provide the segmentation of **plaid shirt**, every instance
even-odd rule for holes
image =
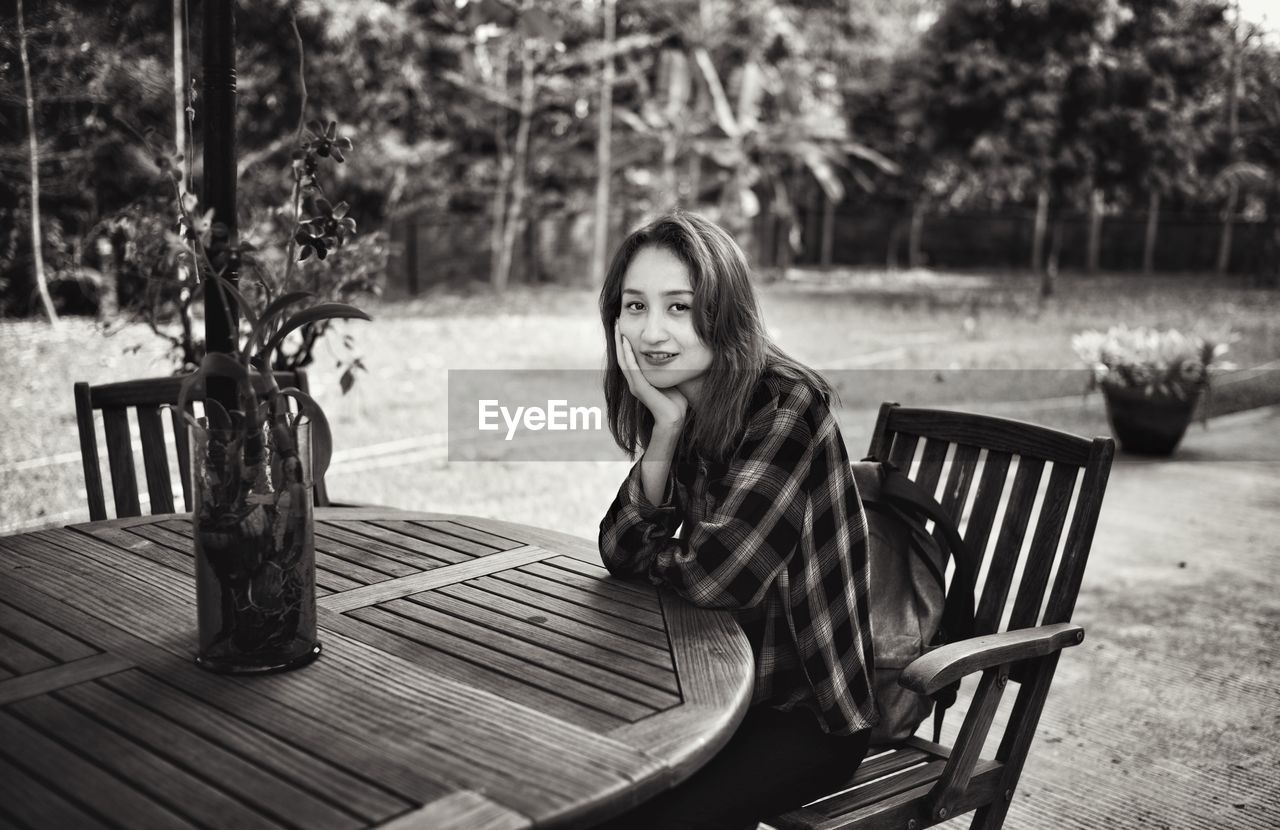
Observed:
[[[742,440],[728,463],[710,464],[700,459],[674,458],[663,504],[655,507],[645,496],[638,461],[600,524],[599,545],[604,563],[616,577],[647,575],[655,584],[667,584],[697,606],[733,611],[751,643],[755,659],[755,682],[752,702],[790,711],[799,705],[814,711],[825,731],[843,736],[872,726],[878,721],[872,690],[873,657],[869,615],[866,522],[838,424],[823,398],[806,383],[767,373],[755,387]]]

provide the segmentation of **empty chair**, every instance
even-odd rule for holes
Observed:
[[[117,518],[142,515],[128,412],[132,407],[135,411],[151,513],[175,513],[172,480],[164,427],[166,416],[163,405],[176,405],[183,377],[173,376],[135,380],[94,386],[81,381],[74,385],[76,412],[85,482],[91,520],[108,519],[93,410],[102,411],[111,487]],[[191,510],[190,459],[186,424],[177,411],[171,410],[166,414],[171,422],[183,499],[183,510]],[[295,387],[308,394],[309,389],[305,371],[275,373],[279,387]],[[329,504],[324,482],[318,479],[314,485],[315,502],[319,507]]]

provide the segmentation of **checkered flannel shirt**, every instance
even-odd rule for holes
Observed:
[[[638,460],[600,524],[599,545],[604,563],[616,577],[646,576],[656,584],[666,584],[698,607],[732,610],[749,638],[756,660],[752,705],[769,705],[788,712],[799,705],[814,712],[826,732],[846,736],[878,722],[872,688],[873,659],[868,596],[869,581],[866,522],[839,427],[822,396],[805,383],[767,372],[754,389],[742,440],[728,462],[714,463],[678,456],[673,462],[662,505],[653,505],[644,493]]]

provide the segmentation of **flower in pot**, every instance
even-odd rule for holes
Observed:
[[[1112,432],[1125,450],[1133,453],[1155,455],[1170,455],[1183,437],[1202,393],[1207,389],[1214,373],[1234,367],[1220,359],[1228,352],[1227,342],[1179,332],[1145,327],[1130,328],[1124,325],[1112,327],[1105,333],[1094,330],[1079,333],[1072,338],[1073,349],[1090,369],[1088,391],[1100,389],[1104,396]]]
[[[239,311],[238,325],[228,310],[228,328],[235,331],[231,352],[209,351],[182,384],[177,407],[189,423],[199,632],[197,664],[212,671],[236,673],[276,671],[303,665],[319,654],[315,608],[313,482],[323,478],[333,449],[329,424],[317,402],[298,388],[280,388],[274,372],[278,350],[290,335],[339,319],[371,319],[362,311],[346,303],[320,301],[314,292],[288,289],[303,280],[294,272],[342,247],[355,229],[345,203],[330,204],[317,179],[319,158],[342,159],[338,149],[350,149],[350,141],[336,136],[335,125],[315,125],[293,153],[293,208],[283,247],[283,277],[263,279],[264,262],[255,249],[200,212],[194,196],[183,191],[172,165],[162,165],[174,184],[180,217],[178,234],[171,234],[172,256],[198,277],[197,294],[221,293],[223,309]],[[248,264],[260,277],[253,283],[262,302],[256,303],[225,275],[227,262]],[[194,417],[190,401],[204,400],[204,418]]]

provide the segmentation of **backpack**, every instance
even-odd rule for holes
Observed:
[[[870,580],[869,595],[874,661],[873,687],[881,720],[871,733],[871,746],[900,741],[912,735],[933,709],[935,742],[939,741],[945,710],[955,702],[958,681],[928,698],[898,685],[900,674],[913,660],[942,643],[961,640],[973,635],[975,561],[953,522],[931,494],[892,465],[870,457],[851,466],[867,519]],[[949,558],[956,562],[951,596],[947,596],[945,579]],[[925,529],[926,519],[936,523],[933,535]]]

